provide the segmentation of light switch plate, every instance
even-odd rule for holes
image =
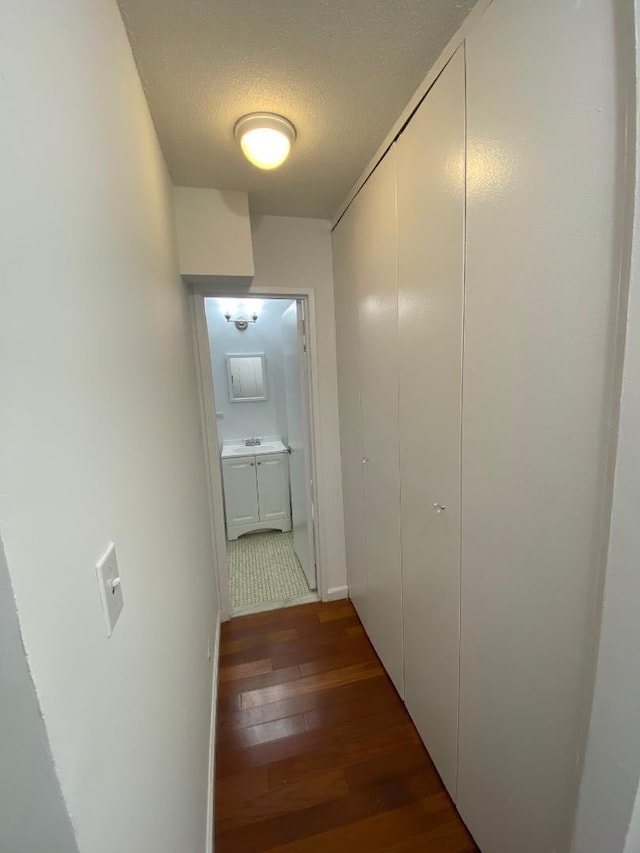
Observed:
[[[123,607],[123,597],[114,542],[111,542],[98,562],[96,569],[108,637],[110,637]]]

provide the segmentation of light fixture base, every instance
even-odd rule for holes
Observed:
[[[278,114],[263,111],[261,112],[254,112],[243,116],[237,120],[233,129],[234,137],[239,143],[244,134],[251,130],[262,128],[278,131],[284,134],[289,140],[291,144],[296,141],[297,135],[295,127],[292,122],[283,116]]]

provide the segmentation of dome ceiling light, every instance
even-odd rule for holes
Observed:
[[[296,131],[294,125],[286,118],[276,114],[265,112],[255,112],[241,117],[234,126],[234,135],[247,159],[258,168],[269,170],[277,168],[285,161],[296,138]]]

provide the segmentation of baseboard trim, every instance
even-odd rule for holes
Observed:
[[[214,849],[214,796],[215,774],[215,740],[216,730],[217,696],[220,636],[221,615],[219,610],[216,625],[215,635],[212,652],[212,689],[209,752],[207,807],[206,846],[205,853],[213,853]]]
[[[348,588],[345,584],[345,586],[334,587],[330,587],[327,591],[325,601],[331,601],[345,599],[348,597]]]

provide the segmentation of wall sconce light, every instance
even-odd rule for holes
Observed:
[[[292,145],[296,138],[296,131],[294,125],[286,118],[276,114],[265,112],[256,112],[241,117],[234,126],[234,135],[247,159],[254,165],[260,169],[269,170],[279,167],[288,157]]]
[[[228,323],[233,323],[238,331],[246,331],[250,323],[256,323],[259,317],[262,306],[262,300],[258,299],[250,299],[243,301],[238,301],[230,299],[220,299],[219,302],[223,315]]]
[[[244,331],[248,328],[249,322],[256,323],[258,318],[256,314],[252,314],[251,318],[239,317],[234,320],[231,315],[228,313],[224,315],[227,322],[234,322],[236,328],[240,331]]]

